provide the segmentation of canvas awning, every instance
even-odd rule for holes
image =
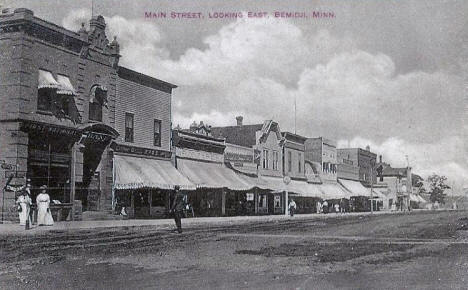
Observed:
[[[381,190],[377,189],[373,189],[373,197],[379,199],[385,199],[386,197],[386,196]]]
[[[319,187],[323,194],[322,197],[324,199],[333,199],[346,198],[350,198],[352,195],[343,188],[337,183],[323,182],[325,183],[319,184]]]
[[[231,190],[237,190],[242,191],[251,189],[253,186],[240,177],[233,171],[222,164],[183,159],[177,159],[177,167],[179,171],[199,188],[227,188]]]
[[[239,173],[236,175],[246,183],[250,185],[251,188],[255,188],[255,187],[266,190],[269,189],[270,189],[270,187],[267,181],[263,178],[259,176],[258,177],[254,177]]]
[[[358,181],[349,180],[343,179],[339,179],[339,181],[350,193],[351,191],[352,196],[363,196],[367,197],[370,196],[370,189],[365,187]]]
[[[417,202],[421,202],[419,198],[418,200],[418,196],[414,194],[411,194],[409,195],[410,201]]]
[[[415,196],[419,199],[420,202],[426,203],[427,202],[422,196],[418,195]]]
[[[59,87],[59,84],[55,79],[51,72],[43,70],[39,70],[38,81],[38,89],[45,88],[51,88],[55,89]]]
[[[96,84],[91,87],[90,93],[91,99],[90,97],[90,102],[93,103],[97,100],[102,104],[105,105],[107,104],[107,89],[105,86]],[[97,94],[98,90],[99,91],[103,92],[101,94]]]
[[[307,197],[313,197],[322,198],[324,197],[324,193],[320,190],[320,188],[319,184],[308,183],[307,182],[305,186],[305,190],[302,194],[302,196]]]
[[[70,79],[66,76],[62,75],[57,75],[57,80],[59,84],[58,91],[57,89],[57,94],[72,95],[76,95],[75,89],[71,83]]]
[[[176,184],[182,189],[189,190],[194,190],[196,186],[185,177],[174,167],[170,161],[152,159],[126,156],[114,155],[114,162],[115,176],[114,185],[116,189],[135,189],[147,187],[150,188],[173,189]]]

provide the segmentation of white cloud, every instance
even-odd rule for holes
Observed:
[[[264,119],[275,119],[279,121],[282,129],[292,131],[294,124],[293,98],[297,101],[297,132],[306,136],[323,136],[335,139],[353,140],[363,146],[368,143],[396,166],[405,166],[404,155],[409,155],[411,164],[422,174],[436,172],[452,176],[458,180],[466,179],[467,166],[464,161],[464,149],[461,137],[463,128],[463,78],[444,71],[417,71],[401,74],[390,57],[382,53],[370,52],[358,46],[351,37],[337,37],[324,30],[306,34],[296,25],[281,19],[240,19],[224,26],[217,33],[204,37],[204,48],[189,48],[177,59],[172,59],[165,46],[165,41],[177,41],[177,36],[166,36],[154,23],[114,16],[106,19],[110,36],[116,34],[121,45],[121,64],[179,85],[174,94],[174,124],[188,125],[195,120],[217,126],[234,124],[236,115],[243,114],[245,123],[260,122]],[[83,18],[89,19],[89,14],[80,10],[66,17],[63,22],[65,26],[77,30]]]

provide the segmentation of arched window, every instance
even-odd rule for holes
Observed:
[[[102,122],[102,107],[105,106],[107,107],[107,89],[103,86],[95,84],[91,88],[90,92],[89,111],[89,120],[98,121]]]

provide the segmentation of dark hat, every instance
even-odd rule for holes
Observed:
[[[41,186],[40,187],[41,190],[46,190],[47,188],[47,186],[45,185],[43,185]]]
[[[178,191],[179,189],[180,191],[180,186],[179,185],[175,185],[174,188],[174,190]]]

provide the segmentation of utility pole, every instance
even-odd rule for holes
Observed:
[[[371,184],[370,191],[370,199],[371,205],[370,204],[371,215],[373,212],[373,170],[374,165],[371,161],[370,171],[370,186]]]

